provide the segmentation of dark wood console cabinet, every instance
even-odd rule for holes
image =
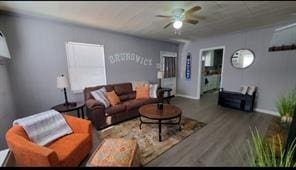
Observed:
[[[226,91],[221,88],[219,91],[218,104],[225,107],[228,107],[241,110],[241,111],[252,112],[253,112],[254,105],[256,93],[256,90],[253,95],[251,95],[245,94],[245,95],[238,92]]]

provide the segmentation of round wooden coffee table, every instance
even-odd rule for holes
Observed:
[[[181,117],[182,111],[176,106],[169,104],[163,104],[163,109],[161,110],[157,108],[157,104],[148,104],[148,105],[141,106],[139,110],[140,118],[140,130],[142,124],[158,124],[159,130],[159,142],[161,142],[161,126],[162,124],[179,125],[179,129],[181,132],[181,127],[180,123],[181,121]],[[141,119],[141,117],[144,117],[153,120],[158,120],[155,122],[146,122]],[[178,118],[180,119],[176,122],[163,122],[161,121],[175,119],[173,118]]]

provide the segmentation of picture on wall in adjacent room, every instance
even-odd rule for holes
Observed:
[[[191,53],[189,52],[188,51],[186,59],[186,63],[185,76],[187,80],[191,79]]]

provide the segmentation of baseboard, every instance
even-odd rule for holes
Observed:
[[[177,96],[186,98],[198,100],[199,98],[187,95],[177,94],[175,95]]]
[[[268,114],[276,116],[280,116],[277,112],[269,110],[257,108],[253,109],[257,112],[264,113],[264,114]],[[187,98],[192,99],[198,100],[199,98],[187,95],[180,94],[176,94],[176,96]]]
[[[257,108],[253,109],[257,112],[268,114],[276,116],[280,116],[277,112],[264,109]]]

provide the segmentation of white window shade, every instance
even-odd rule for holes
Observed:
[[[105,85],[106,83],[105,59],[104,54],[104,46],[95,44],[90,44],[71,42],[66,43],[67,59],[69,78],[71,90],[75,93],[82,92],[85,87],[95,86],[100,85]]]

